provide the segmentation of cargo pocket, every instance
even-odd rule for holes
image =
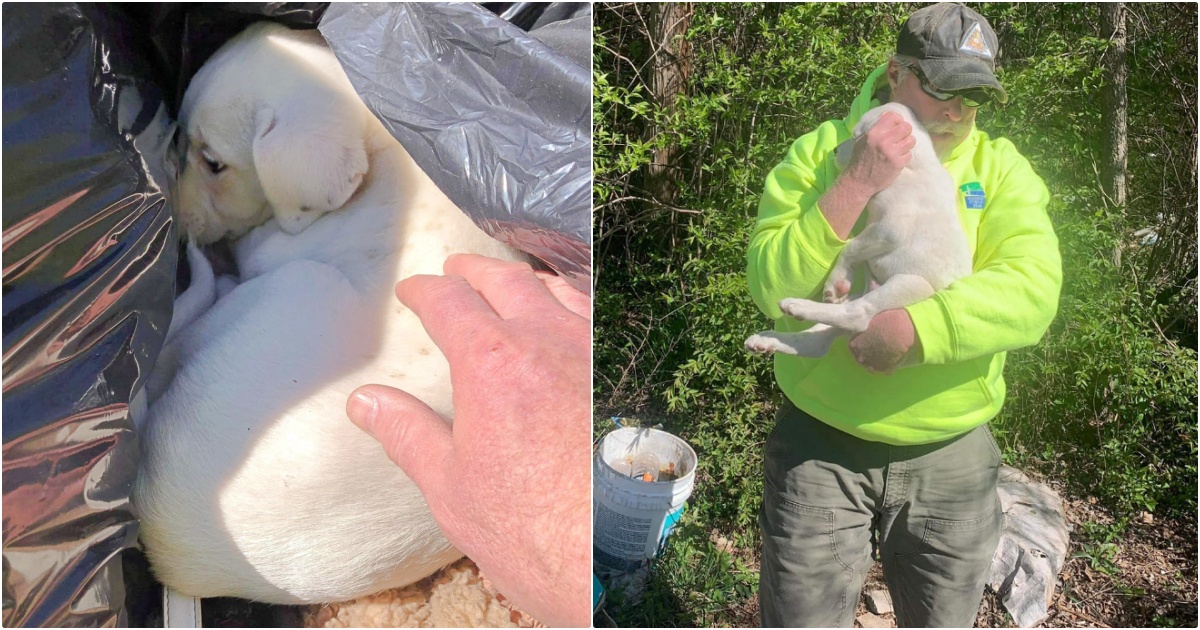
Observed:
[[[987,516],[961,520],[925,518],[923,528],[913,527],[914,533],[923,530],[920,542],[912,552],[884,557],[884,573],[893,595],[898,618],[902,625],[913,627],[969,627],[975,619],[993,557],[998,544],[1003,517],[997,498],[995,511]]]
[[[940,573],[958,575],[965,579],[974,579],[980,571],[988,568],[998,543],[1004,517],[997,500],[996,510],[986,516],[967,520],[925,519],[921,540],[913,550],[895,555],[901,558],[911,558],[917,556],[928,556]]]
[[[852,570],[852,566],[845,562],[839,551],[835,535],[835,514],[833,510],[807,506],[788,499],[774,487],[769,478],[764,485],[763,511],[760,518],[764,537],[769,539],[778,552],[780,560],[785,564],[794,562],[818,566],[831,566],[835,561],[840,569]]]
[[[848,627],[853,624],[854,606],[868,567],[869,534],[864,538],[860,569],[852,569],[855,547],[853,540],[843,540],[850,545],[842,550],[838,538],[851,532],[840,532],[835,510],[804,505],[789,499],[768,482],[764,489],[763,509],[760,518],[763,534],[759,596],[764,626]],[[843,557],[846,550],[852,555]]]

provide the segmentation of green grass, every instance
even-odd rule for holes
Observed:
[[[692,519],[686,517],[673,533],[661,557],[652,564],[650,577],[639,600],[631,601],[627,594],[616,590],[608,592],[606,610],[619,627],[742,627],[758,625],[750,605],[758,587],[758,570],[748,562],[720,549],[709,539],[709,529]]]

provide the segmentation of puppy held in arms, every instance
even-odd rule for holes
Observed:
[[[824,302],[791,297],[780,302],[782,312],[797,319],[816,322],[810,329],[792,333],[765,331],[749,337],[744,344],[747,350],[760,353],[782,353],[807,357],[823,357],[839,336],[864,332],[875,315],[883,311],[902,308],[917,303],[972,272],[971,250],[958,219],[955,182],[939,161],[928,134],[905,105],[891,102],[866,112],[854,129],[853,139],[839,146],[837,153],[838,166],[845,167],[855,140],[865,135],[884,113],[894,112],[911,125],[915,142],[910,163],[903,169],[893,184],[873,196],[866,206],[869,221],[861,233],[846,243],[824,287]],[[857,265],[866,264],[874,288],[859,298],[847,301],[847,291]]]
[[[196,278],[179,300],[167,344],[150,377],[142,469],[132,497],[142,523],[141,538],[157,578],[178,592],[197,597],[233,596],[275,603],[339,602],[416,582],[462,556],[444,540],[417,488],[385,454],[380,444],[350,423],[344,410],[355,387],[378,382],[408,391],[450,421],[452,393],[447,363],[414,314],[395,299],[394,285],[413,274],[441,274],[446,256],[459,251],[518,261],[526,258],[488,236],[450,202],[363,104],[320,34],[260,22],[231,40],[203,66],[187,88],[180,115],[190,143],[177,206],[187,235],[200,244],[231,237],[239,275],[236,285],[216,298],[211,268],[194,247],[189,252]]]

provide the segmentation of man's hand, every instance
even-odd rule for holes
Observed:
[[[849,348],[858,363],[870,372],[890,374],[912,351],[919,351],[919,342],[911,318],[905,309],[883,311],[873,318],[865,331],[852,337],[849,342]]]
[[[856,140],[849,163],[842,174],[860,185],[868,197],[875,194],[891,185],[903,169],[911,160],[916,141],[912,134],[912,127],[898,115],[890,111],[881,116],[878,122],[863,136]]]
[[[897,114],[887,111],[866,134],[856,140],[846,167],[818,202],[818,206],[834,233],[842,240],[846,240],[872,196],[892,184],[903,169],[912,159],[912,150],[916,142],[912,134],[912,127]]]
[[[405,392],[380,385],[361,386],[351,397],[346,412],[354,423],[380,441],[388,455],[418,485],[446,539],[478,564],[484,574],[516,605],[549,626],[590,626],[590,495],[591,341],[590,300],[555,275],[534,273],[528,265],[459,254],[445,261],[445,276],[413,276],[396,285],[398,299],[413,310],[449,362],[455,422],[449,427],[434,411]]]

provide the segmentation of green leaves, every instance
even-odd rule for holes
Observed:
[[[1016,466],[1036,466],[1054,477],[1067,481],[1078,495],[1094,495],[1117,514],[1130,515],[1145,511],[1172,514],[1194,513],[1196,506],[1196,352],[1164,337],[1159,331],[1166,307],[1154,304],[1136,285],[1128,267],[1115,263],[1114,254],[1122,245],[1120,215],[1090,208],[1104,208],[1095,190],[1080,188],[1055,195],[1051,207],[1064,260],[1064,283],[1058,318],[1039,346],[1011,353],[1005,372],[1010,395],[996,424],[1004,429],[997,434]]]

